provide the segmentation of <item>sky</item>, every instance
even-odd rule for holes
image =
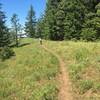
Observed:
[[[11,21],[10,23],[11,15],[12,17],[13,13],[16,13],[17,14],[19,19],[20,19],[20,22],[23,26],[24,24],[27,16],[28,10],[29,12],[30,5],[33,5],[34,10],[36,14],[36,18],[39,18],[44,12],[46,4],[46,0],[0,0],[0,3],[2,3],[2,10],[4,11],[7,18],[6,21],[7,19],[7,25],[10,26],[11,26]]]

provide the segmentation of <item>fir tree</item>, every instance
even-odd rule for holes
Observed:
[[[53,40],[73,39],[78,40],[82,38],[85,39],[89,40],[93,40],[99,38],[100,36],[100,4],[100,0],[47,0],[46,9],[44,16],[43,22],[42,24],[43,26],[42,31],[44,35],[42,36],[46,36],[46,38]]]
[[[58,7],[60,0],[48,0],[47,5],[47,7],[45,17],[45,26],[44,26],[46,30],[46,31],[48,34],[48,38],[49,38],[53,40],[60,40],[60,36],[58,32],[57,31],[57,30],[56,23],[57,25],[56,20],[56,15]]]
[[[18,16],[17,14],[13,14],[11,19],[12,25],[12,29],[14,30],[15,36],[16,45],[18,48],[19,43],[18,38],[18,31],[20,30],[20,26]]]
[[[83,21],[84,23],[84,18],[86,10],[85,7],[80,1],[76,0],[67,0],[69,1],[63,0],[61,4],[62,4],[63,8],[62,8],[65,14],[65,19],[63,23],[64,23],[64,31],[65,33],[64,38],[67,39],[71,39],[75,38],[76,39],[80,39],[80,35],[82,27]]]
[[[10,42],[10,39],[8,29],[5,24],[5,20],[6,22],[5,18],[6,18],[4,13],[1,9],[1,3],[0,6],[0,47],[2,47],[9,46]]]
[[[36,30],[36,37],[39,37],[43,38],[44,37],[45,39],[44,28],[44,18],[43,20],[44,16],[40,16],[42,17],[38,19],[40,20],[37,21],[36,27],[37,25]]]
[[[33,6],[31,4],[30,9],[28,13],[27,20],[25,24],[25,29],[26,33],[30,36],[28,37],[35,37],[36,21],[35,14],[35,13],[33,9]]]
[[[97,6],[96,4],[93,12],[93,8],[88,11],[88,13],[86,13],[85,19],[85,23],[83,25],[82,33],[81,34],[83,39],[90,41],[90,40],[93,41],[100,38],[100,32],[99,34],[100,30],[100,3],[97,2],[97,4],[96,2]]]
[[[5,24],[6,20],[4,19],[6,18],[4,13],[1,9],[1,3],[0,6],[0,60],[4,60],[9,58],[14,55],[14,51],[13,53],[12,49],[10,49],[10,35],[8,31],[8,29]]]

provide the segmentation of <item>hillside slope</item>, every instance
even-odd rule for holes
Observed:
[[[14,50],[16,54],[16,56],[15,56],[10,59],[3,62],[0,62],[0,100],[55,100],[57,99],[58,89],[58,83],[56,79],[56,77],[59,72],[59,63],[57,59],[53,56],[44,50],[39,44],[37,40],[29,39],[23,39],[25,40],[21,40],[21,46],[18,48],[14,48]]]
[[[57,54],[62,58],[63,58],[66,65],[67,70],[65,71],[68,71],[70,78],[70,79],[72,83],[73,90],[73,94],[74,100],[80,100],[81,97],[81,100],[100,100],[100,42],[95,43],[93,42],[81,42],[65,41],[59,42],[58,40],[57,42],[51,41],[45,41],[44,44],[47,47],[52,51]]]

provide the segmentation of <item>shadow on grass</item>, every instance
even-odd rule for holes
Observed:
[[[26,46],[31,44],[29,43],[22,43],[24,44],[19,44],[18,48],[19,47],[21,47]]]
[[[26,46],[31,44],[29,43],[22,43],[24,44],[20,44],[19,43],[18,48],[21,47]],[[17,47],[16,44],[12,44],[10,47],[12,48]]]

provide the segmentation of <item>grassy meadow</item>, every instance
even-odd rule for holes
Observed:
[[[57,76],[59,73],[59,63],[56,57],[46,51],[39,45],[39,41],[38,40],[28,39],[23,39],[19,48],[13,48],[16,54],[17,55],[3,62],[0,62],[0,100],[58,100],[59,84],[59,80],[57,80]],[[70,79],[72,83],[72,92],[74,99],[75,100],[100,100],[100,42],[94,42],[96,43],[90,42],[83,42],[63,41],[62,42],[56,41],[45,41],[44,39],[43,43],[47,48],[60,56],[64,61],[66,65],[66,69],[69,73]]]
[[[91,42],[81,42],[65,41],[61,42],[57,41],[58,42],[50,41],[46,41],[45,45],[51,50],[58,54],[64,61],[66,65],[67,71],[69,71],[70,79],[72,83],[72,88],[74,100],[100,100],[100,42],[95,43]]]
[[[56,79],[56,77],[59,72],[59,63],[57,59],[53,56],[44,50],[39,44],[37,40],[29,39],[24,39],[19,42],[21,42],[21,46],[18,48],[13,48],[16,54],[16,56],[15,56],[10,59],[3,62],[0,62],[0,100],[55,100],[57,99],[58,87],[58,83]]]

